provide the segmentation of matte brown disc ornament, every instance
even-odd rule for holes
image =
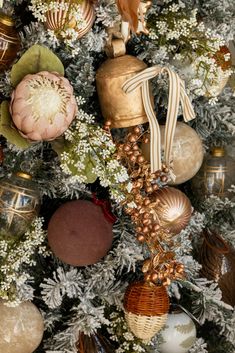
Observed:
[[[153,197],[155,201],[159,200],[159,202],[155,209],[159,223],[161,227],[168,229],[170,233],[177,234],[181,232],[188,224],[191,217],[192,209],[191,204],[188,198],[184,193],[177,189],[172,187],[164,187],[155,192]]]
[[[84,266],[97,263],[101,258],[105,256],[111,247],[113,238],[112,227],[112,223],[106,219],[103,209],[92,202],[84,200],[76,200],[68,202],[60,207],[54,214],[49,222],[48,231],[48,238],[49,244],[53,252],[59,259],[68,264],[75,266]]]

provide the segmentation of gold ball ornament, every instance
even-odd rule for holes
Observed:
[[[44,325],[42,316],[37,308],[33,303],[29,302],[24,302],[16,307],[9,307],[5,305],[3,300],[1,300],[0,303],[0,352],[5,353],[33,353],[41,342],[43,335],[44,329]]]
[[[0,14],[0,71],[3,71],[9,68],[10,64],[13,62],[17,55],[17,53],[20,48],[20,38],[15,28],[13,19],[11,17],[4,14]]]
[[[142,100],[141,89],[137,89],[129,93],[125,93],[122,88],[123,85],[126,80],[132,77],[147,67],[147,65],[142,61],[133,56],[128,55],[125,55],[106,60],[97,71],[96,78],[97,91],[102,113],[104,118],[111,121],[111,128],[124,128],[142,124],[148,121]]]
[[[3,236],[19,236],[23,234],[28,228],[34,219],[38,214],[40,206],[40,194],[35,183],[32,181],[32,177],[27,173],[23,172],[19,172],[8,179],[3,179],[0,183],[0,234]]]
[[[124,298],[124,303],[125,317],[128,325],[133,334],[137,337],[143,340],[150,340],[164,325],[167,319],[167,314],[169,310],[169,298],[165,286],[158,286],[145,282],[136,282],[129,285],[126,291]]]
[[[203,147],[202,142],[196,131],[186,124],[181,122],[177,122],[176,128],[173,141],[171,159],[173,162],[173,172],[176,177],[175,181],[170,180],[168,183],[170,185],[176,185],[181,184],[189,180],[197,173],[201,166],[203,161]],[[150,143],[142,143],[142,150],[143,154],[148,161],[150,160]],[[161,137],[161,147],[164,151],[165,139],[165,126],[161,125],[160,127]]]
[[[176,234],[180,233],[188,224],[190,220],[192,212],[192,207],[190,201],[186,195],[178,189],[171,187],[165,187],[160,189],[153,193],[152,197],[152,201],[160,200],[154,211],[156,212],[157,218],[159,222],[160,226],[166,229],[171,233]]]
[[[214,147],[211,151],[209,155],[206,156],[203,164],[201,168],[197,174],[192,180],[192,188],[197,198],[197,199],[201,200],[212,195],[222,198],[226,197],[231,198],[235,195],[228,191],[235,182],[235,160],[231,157],[226,155],[226,150],[222,147]]]
[[[83,0],[81,1],[77,0],[72,2],[65,0],[57,0],[56,2],[59,7],[61,4],[61,8],[51,9],[46,12],[46,20],[45,25],[47,29],[53,30],[58,37],[64,36],[65,30],[74,30],[76,33],[76,38],[78,39],[82,38],[85,34],[89,32],[94,22],[95,18],[95,12],[93,4],[90,0]],[[81,18],[78,21],[76,18],[79,12]]]

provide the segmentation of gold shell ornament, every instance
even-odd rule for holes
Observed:
[[[170,233],[177,234],[181,232],[188,224],[190,220],[192,211],[192,207],[190,201],[186,195],[178,189],[171,187],[165,187],[156,191],[153,195],[153,202],[158,200],[158,204],[156,207],[155,211],[161,227],[168,229]]]

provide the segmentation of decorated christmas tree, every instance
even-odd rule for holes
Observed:
[[[4,0],[1,5],[0,22],[0,164],[0,353],[132,353],[137,352],[160,353],[235,353],[235,143],[235,85],[234,81],[235,49],[233,38],[235,25],[235,1],[197,0]]]

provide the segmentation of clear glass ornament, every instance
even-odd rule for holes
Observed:
[[[205,159],[201,168],[197,174],[192,180],[192,188],[197,198],[202,199],[212,195],[222,198],[226,197],[231,198],[233,197],[233,193],[229,192],[231,185],[235,183],[235,160],[229,156],[226,155],[226,150],[222,147],[214,147],[209,154]]]
[[[24,172],[18,172],[12,176],[8,179],[1,180],[0,185],[0,236],[21,236],[28,228],[32,222],[34,218],[38,215],[40,204],[40,194],[35,183],[32,180],[32,176]]]

